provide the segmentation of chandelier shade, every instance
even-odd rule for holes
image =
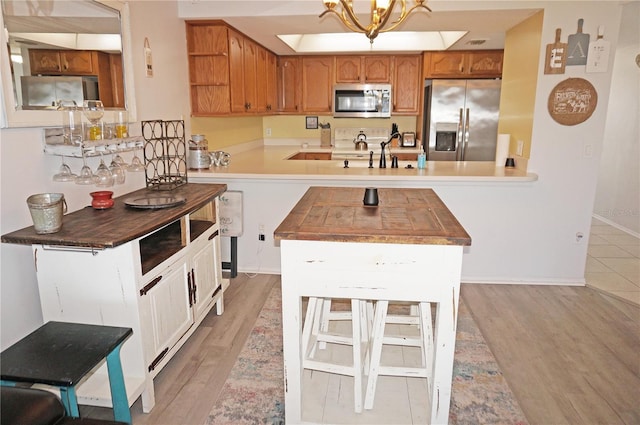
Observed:
[[[353,8],[353,0],[323,0],[325,10],[320,14],[320,18],[330,13],[336,14],[346,27],[355,32],[364,33],[372,43],[379,33],[391,31],[403,22],[409,14],[418,9],[424,9],[431,12],[431,9],[425,4],[425,0],[414,0],[415,4],[407,10],[407,0],[371,0],[370,22],[365,25],[358,18]],[[400,13],[397,19],[389,24],[390,19],[395,7],[399,2],[400,6]]]

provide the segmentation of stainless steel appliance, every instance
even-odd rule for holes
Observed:
[[[387,118],[391,116],[391,84],[336,84],[334,87],[333,110],[333,116],[338,118],[343,117],[370,118]]]
[[[501,80],[476,79],[474,80],[425,80],[424,106],[425,116],[422,129],[425,140],[424,145],[428,160],[447,161],[494,161],[497,141]]]
[[[40,109],[54,107],[60,102],[75,102],[78,106],[82,106],[84,100],[99,100],[99,93],[97,76],[22,76],[21,80],[23,109]]]

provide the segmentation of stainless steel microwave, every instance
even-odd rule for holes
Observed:
[[[338,118],[343,117],[370,118],[387,118],[391,116],[391,94],[392,90],[390,84],[336,84],[334,87],[333,110],[333,116]]]

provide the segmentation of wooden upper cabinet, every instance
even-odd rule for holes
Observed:
[[[29,52],[31,75],[44,74],[54,72],[58,73],[62,70],[60,62],[59,50],[40,50],[30,49]]]
[[[503,55],[503,51],[486,51],[470,52],[468,55],[468,66],[467,66],[469,75],[476,77],[501,77],[502,73]]]
[[[360,56],[336,56],[336,62],[335,83],[359,83],[363,75],[362,68],[363,64]]]
[[[391,56],[336,56],[335,70],[335,83],[390,83],[391,79]]]
[[[394,57],[394,77],[392,87],[393,106],[392,110],[392,114],[403,115],[417,115],[419,111],[419,101],[422,88],[421,69],[422,55],[399,55]]]
[[[332,112],[333,70],[334,56],[302,56],[302,111],[306,113],[328,113]]]
[[[301,80],[300,58],[289,56],[279,56],[277,60],[278,109],[279,112],[286,113],[296,113],[300,111],[301,93],[302,89]]]
[[[266,110],[268,113],[276,111],[278,107],[277,92],[278,94],[277,77],[277,58],[275,54],[269,51],[266,51],[266,58],[267,62],[266,67],[265,89],[266,93]]]
[[[465,70],[465,53],[461,52],[430,52],[430,61],[429,76],[434,77],[459,77],[464,76]]]
[[[198,23],[187,23],[187,45],[189,65],[189,76],[191,100],[191,108],[193,116],[204,116],[222,114],[228,114],[230,110],[229,69],[229,57],[228,30],[226,26],[221,25]]]
[[[248,109],[244,91],[244,66],[245,62],[244,55],[244,36],[234,30],[229,30],[228,38],[229,40],[229,69],[230,79],[229,88],[230,92],[231,112],[244,112]]]
[[[98,72],[95,54],[98,53],[93,51],[73,50],[65,50],[29,49],[31,72],[32,75],[44,74],[49,75],[97,75]]]
[[[97,65],[95,62],[97,52],[85,51],[73,51],[60,51],[60,58],[62,71],[66,73],[79,74],[87,74],[89,75],[98,73],[96,69]]]
[[[479,78],[483,77],[498,78],[502,75],[503,50],[492,50],[490,51],[459,51],[437,52],[425,52],[425,78]]]
[[[363,82],[368,83],[391,83],[391,61],[392,57],[388,56],[364,56],[364,65],[365,73]]]
[[[257,84],[258,73],[257,72],[258,50],[258,45],[254,42],[246,38],[244,40],[243,63],[243,72],[245,104],[245,111],[253,113],[256,112],[260,112],[258,103]]]

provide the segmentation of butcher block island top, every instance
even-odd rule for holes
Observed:
[[[274,233],[276,240],[304,240],[346,242],[446,245],[471,245],[471,238],[450,211],[432,189],[378,188],[379,203],[377,207],[365,206],[363,203],[365,188],[327,187],[311,187],[295,206]]]
[[[114,198],[115,203],[112,208],[104,209],[95,209],[90,206],[63,216],[63,224],[60,231],[50,234],[37,234],[32,226],[3,235],[1,240],[5,243],[25,244],[30,245],[35,244],[97,248],[95,249],[113,248],[150,233],[168,224],[201,207],[226,191],[226,184],[187,184],[169,191],[161,191],[149,189],[143,189]],[[133,208],[125,204],[125,200],[141,198],[145,196],[171,196],[185,201],[169,208]]]

